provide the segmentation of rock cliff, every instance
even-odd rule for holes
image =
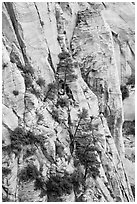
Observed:
[[[3,152],[3,164],[2,168],[3,176],[2,184],[3,196],[3,201],[28,202],[47,202],[51,201],[78,202],[133,202],[134,199],[124,163],[125,149],[122,134],[123,115],[122,98],[120,89],[120,85],[126,82],[128,76],[134,74],[134,64],[135,52],[134,45],[135,41],[134,37],[135,33],[134,21],[135,15],[134,5],[131,3],[110,3],[74,2],[70,3],[66,2],[57,3],[53,2],[43,2],[39,3],[27,2],[5,2],[2,8],[2,64],[3,82],[2,86],[3,96],[3,136],[2,140]]]

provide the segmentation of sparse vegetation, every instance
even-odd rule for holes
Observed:
[[[30,75],[29,74],[25,74],[24,79],[25,77],[25,84],[27,88],[33,87],[32,86],[33,81]]]
[[[32,148],[28,148],[24,154],[23,157],[24,160],[29,157],[33,155],[34,155],[35,151],[35,149],[31,147]]]
[[[72,184],[71,177],[68,175],[64,175],[63,177],[59,176],[55,175],[57,176],[51,176],[47,183],[46,182],[47,192],[49,194],[51,194],[58,197],[63,195],[64,194],[70,194],[72,190],[73,186]]]
[[[19,128],[17,128],[12,132],[10,136],[11,140],[11,146],[12,150],[19,152],[21,151],[21,149],[22,145],[28,144],[27,143],[26,134],[24,130],[23,129],[18,127]]]
[[[45,86],[45,80],[44,79],[40,77],[36,82],[40,87]]]
[[[59,98],[56,105],[59,106],[63,107],[62,108],[66,106],[68,106],[69,101],[67,100],[69,99],[63,98]]]
[[[126,85],[121,85],[120,87],[122,94],[122,100],[123,100],[128,97],[129,97],[129,91]]]
[[[35,145],[39,144],[39,145],[43,146],[44,141],[44,137],[41,135],[35,135],[33,132],[29,131],[27,132],[22,128],[19,127],[17,128],[12,132],[10,136],[11,140],[11,150],[17,154],[18,155],[23,147],[23,146],[28,145]]]
[[[82,165],[83,164],[85,168],[85,179],[86,177],[86,176],[89,170],[93,177],[94,178],[100,174],[99,167],[100,169],[100,163],[97,158],[97,152],[95,147],[88,142],[87,142],[85,138],[83,139],[82,139],[78,141],[77,140],[76,154],[79,159]]]
[[[108,126],[111,133],[113,136],[114,131],[115,119],[115,115],[112,115],[112,114],[108,116],[107,119]]]
[[[37,90],[33,88],[31,91],[32,95],[33,94],[38,98],[40,98],[41,94],[40,90]]]
[[[98,159],[99,151],[97,147],[96,146],[96,142],[100,141],[99,140],[94,134],[94,129],[98,128],[95,126],[93,127],[92,123],[93,117],[90,117],[90,119],[88,119],[88,113],[86,109],[84,107],[81,112],[78,115],[78,122],[76,126],[75,127],[74,134],[71,130],[71,128],[72,124],[70,124],[69,132],[70,134],[71,144],[70,151],[71,149],[71,154],[73,154],[74,150],[77,158],[82,165],[84,165],[85,169],[85,175],[84,177],[86,178],[88,171],[95,179],[100,173],[99,169],[100,167],[100,163]]]
[[[59,117],[59,113],[58,110],[53,110],[51,114],[53,118],[53,119],[59,123],[60,123]]]
[[[77,76],[74,71],[74,64],[72,59],[69,53],[67,52],[63,52],[58,55],[58,56],[60,59],[60,61],[57,67],[57,69],[58,73],[62,76],[61,79],[62,81],[63,79],[64,87],[64,93],[65,91],[66,86],[65,85],[70,83],[71,82],[75,81],[77,78]]]
[[[20,181],[23,182],[31,181],[36,179],[39,175],[39,171],[37,170],[36,166],[32,165],[33,164],[28,164],[28,166],[24,168],[20,171],[18,176]]]
[[[78,170],[78,169],[76,170],[75,170],[71,177],[72,183],[74,187],[74,189],[78,189],[80,186],[81,185],[83,184],[84,186],[84,175],[82,174],[83,173]]]
[[[38,120],[37,118],[37,122],[39,122],[43,120],[44,120],[44,116],[40,113],[38,113],[37,116]]]
[[[40,20],[40,23],[42,27],[44,26],[44,22]]]
[[[135,137],[135,120],[131,121],[125,121],[123,124],[123,131],[125,135],[134,135]]]
[[[19,91],[15,90],[14,89],[13,93],[15,96],[19,95]]]
[[[135,86],[135,77],[136,76],[132,75],[128,78],[128,80],[126,84],[127,85],[131,85]]]
[[[47,90],[45,94],[44,103],[47,99],[51,100],[54,100],[55,96],[57,93],[57,84],[55,83],[51,83],[49,84],[48,85],[48,92]]]
[[[4,167],[2,167],[2,175],[6,176],[10,174],[11,173],[11,169]]]
[[[34,75],[34,69],[28,62],[25,66],[25,68],[24,72],[27,73],[31,73],[29,74]]]

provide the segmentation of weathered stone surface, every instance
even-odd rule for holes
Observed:
[[[18,125],[18,120],[17,116],[13,113],[12,109],[8,108],[4,105],[3,106],[3,115],[2,120],[3,118],[3,124],[7,126],[5,127],[7,127],[12,130],[14,130]]]
[[[131,157],[133,160],[134,149],[129,147],[124,148],[124,144],[122,134],[123,112],[122,100],[120,88],[120,84],[126,82],[126,77],[134,73],[134,6],[130,3],[66,2],[35,2],[5,2],[3,6],[3,54],[2,52],[3,79],[3,167],[11,169],[8,175],[3,175],[3,200],[23,202],[77,202],[133,202],[133,197],[130,185],[134,186],[133,179],[135,178],[126,176],[134,173],[131,169],[127,172],[127,165],[130,165],[134,168],[134,163],[131,165]],[[95,149],[90,152],[90,159],[93,161],[87,166],[81,160],[77,152],[79,139],[83,139],[83,142],[90,142],[85,148]],[[18,174],[29,165],[35,166],[34,171],[26,172],[29,178],[27,182],[21,181]],[[61,196],[55,198],[54,189],[47,193],[46,189],[47,183],[53,175],[54,180],[51,181]],[[12,141],[10,135],[18,126],[24,130],[17,135],[12,134]],[[85,119],[82,119],[80,114],[82,110],[86,110]],[[58,184],[55,179],[59,179],[62,187],[58,189]],[[68,72],[72,79],[64,80]],[[20,151],[15,144],[23,144]],[[70,194],[66,193],[66,188],[70,190]],[[64,62],[59,54],[65,57]],[[34,182],[37,181],[38,187],[37,189]],[[73,74],[69,72],[70,66]],[[65,174],[66,180],[62,180]],[[58,65],[59,61],[63,64]],[[65,55],[69,55],[68,59]],[[76,76],[74,80],[72,76]]]
[[[18,116],[22,118],[23,117],[24,109],[24,98],[25,88],[24,79],[21,74],[16,65],[16,64],[11,63],[10,60],[9,55],[8,57],[8,52],[4,46],[3,53],[3,57],[4,61],[3,62],[5,65],[3,69],[3,74],[2,72],[3,78],[3,102],[7,107],[11,108],[15,111]]]
[[[121,2],[117,3],[105,3],[106,7],[106,9],[102,11],[102,13],[105,19],[109,25],[113,35],[114,43],[115,57],[119,72],[120,79],[121,83],[125,83],[127,81],[127,77],[128,77],[132,74],[134,74],[135,66],[135,51],[134,47],[135,37],[135,20],[134,16],[135,12],[135,6],[130,2],[119,3]]]

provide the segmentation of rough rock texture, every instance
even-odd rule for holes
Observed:
[[[3,132],[3,201],[30,202],[47,202],[51,201],[78,202],[133,202],[134,199],[129,181],[124,164],[125,156],[124,144],[122,135],[123,113],[122,100],[120,88],[120,84],[125,82],[127,77],[134,73],[134,59],[135,55],[134,48],[134,36],[135,32],[134,23],[134,5],[131,3],[70,3],[64,2],[60,3],[50,2],[35,3],[31,2],[7,2],[3,4],[2,18],[3,22],[2,28],[3,56]],[[87,154],[84,161],[82,157]]]

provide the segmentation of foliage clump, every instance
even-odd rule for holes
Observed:
[[[43,120],[44,120],[44,116],[40,113],[38,113],[37,116],[37,121],[38,123]]]
[[[67,107],[69,102],[68,99],[64,98],[59,98],[56,105],[59,106],[61,106],[63,109],[63,107]]]
[[[30,164],[29,163],[26,167],[21,170],[18,176],[20,181],[23,182],[32,181],[36,179],[39,175],[39,172],[35,165]]]
[[[6,176],[10,174],[11,173],[11,169],[4,167],[2,167],[2,175]]]
[[[32,75],[34,75],[34,69],[28,62],[25,66],[25,68],[24,72],[28,74],[28,73]]]
[[[96,142],[98,142],[99,138],[96,138],[98,137],[94,135],[94,131],[95,127],[93,129],[92,123],[93,117],[90,117],[90,119],[88,119],[88,113],[86,109],[84,107],[81,112],[78,115],[78,119],[79,117],[78,123],[75,129],[74,135],[73,136],[73,140],[76,145],[75,154],[81,164],[84,165],[85,169],[85,179],[87,175],[87,173],[90,173],[95,179],[100,173],[99,169],[100,167],[100,163],[98,159],[98,155],[99,151],[97,147],[96,146]]]
[[[58,196],[62,196],[64,194],[70,194],[72,190],[73,186],[71,179],[72,178],[68,175],[65,175],[62,177],[58,175],[54,176],[51,176],[47,182],[46,185],[47,189],[47,193],[50,194],[54,195],[58,197]]]
[[[136,76],[132,75],[128,78],[128,80],[126,84],[126,85],[130,85],[135,86],[135,77]]]
[[[32,95],[33,94],[38,98],[40,98],[41,94],[40,90],[37,90],[33,88],[31,90]]]
[[[76,154],[79,159],[82,165],[83,164],[85,168],[85,179],[88,171],[89,171],[93,177],[93,178],[97,178],[95,177],[99,176],[100,172],[99,170],[100,166],[100,162],[99,162],[97,157],[98,155],[95,147],[93,146],[84,139],[80,139],[82,140],[77,141]]]
[[[18,177],[20,182],[29,182],[34,181],[34,184],[35,190],[41,190],[41,197],[43,194],[43,196],[47,193],[46,188],[46,183],[43,176],[42,177],[41,171],[38,170],[36,166],[32,164],[29,164],[19,172]]]
[[[45,80],[44,79],[40,77],[36,82],[40,87],[45,86]]]
[[[17,90],[13,90],[13,94],[16,96],[19,95],[19,91]]]
[[[58,110],[53,110],[51,114],[54,120],[59,123],[61,122],[59,118],[59,114]]]
[[[131,121],[125,121],[123,124],[123,131],[125,135],[134,135],[135,137],[135,120]]]
[[[57,83],[53,82],[55,83],[52,83],[48,84],[48,91],[45,92],[45,95],[44,102],[48,99],[52,101],[55,99],[55,95],[57,94]]]
[[[123,100],[128,97],[129,97],[129,91],[126,85],[121,85],[120,87],[122,95],[122,100]]]
[[[11,141],[11,147],[12,151],[16,152],[18,154],[25,145],[37,145],[35,144],[43,145],[44,139],[45,138],[41,135],[36,135],[32,132],[30,131],[26,132],[23,128],[17,127],[13,132],[12,131],[10,135]]]
[[[71,82],[75,81],[77,79],[77,75],[75,74],[74,67],[74,63],[72,59],[72,58],[69,53],[64,51],[65,52],[63,52],[58,55],[60,59],[60,61],[58,65],[57,66],[57,70],[60,76],[61,76],[61,80],[63,80],[64,84],[65,85],[70,83]],[[65,90],[65,87],[64,88]]]
[[[26,73],[24,77],[25,80],[25,84],[26,88],[31,88],[33,83],[33,81],[29,73]]]

